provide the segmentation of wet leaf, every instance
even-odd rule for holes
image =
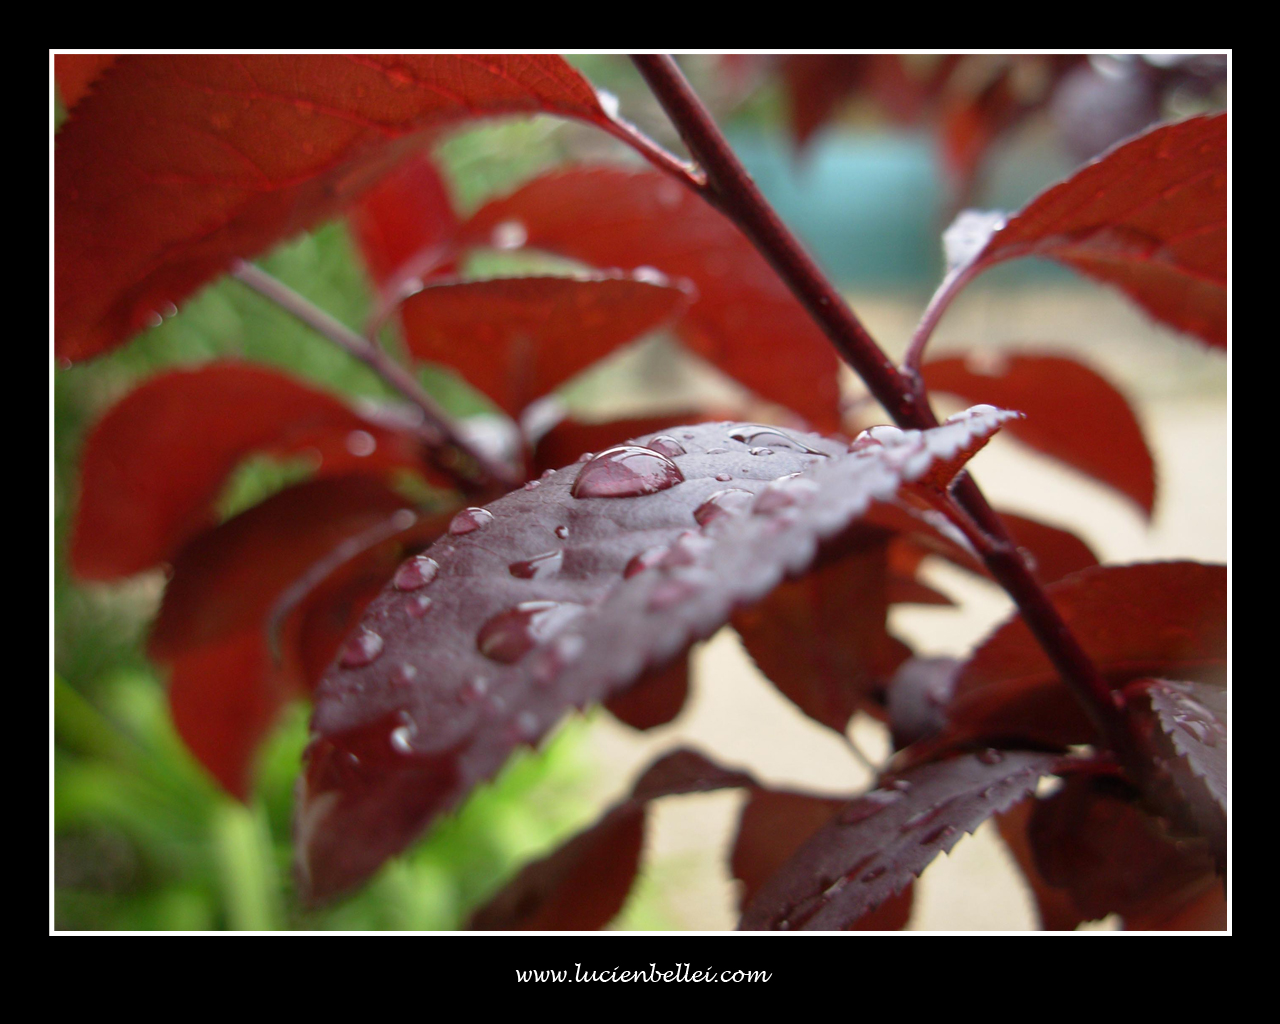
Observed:
[[[751,243],[720,213],[664,174],[613,167],[574,167],[545,174],[506,197],[493,200],[478,211],[463,229],[464,242],[488,246],[517,231],[524,244],[604,268],[654,268],[672,279],[685,278],[696,286],[697,299],[673,328],[689,348],[764,398],[805,414],[821,430],[839,429],[837,360],[824,335]]]
[[[959,356],[930,361],[922,369],[927,388],[955,394],[970,402],[983,401],[1022,411],[1027,417],[1008,426],[1011,434],[1036,449],[1061,460],[1130,497],[1151,517],[1155,496],[1155,472],[1153,460],[1141,428],[1126,398],[1107,380],[1074,359],[1048,355],[981,353],[981,362],[977,356]]]
[[[677,314],[689,302],[689,293],[664,279],[623,274],[599,274],[574,277],[529,277],[429,284],[408,298],[399,309],[406,345],[414,358],[447,364],[512,417],[620,346],[652,330]]]
[[[739,897],[740,907],[748,905],[756,893],[816,831],[828,823],[845,804],[844,800],[793,792],[755,787],[743,808],[731,857],[732,874],[742,883]],[[912,904],[912,886],[906,888],[845,928],[851,930],[882,931],[901,930],[907,924]]]
[[[556,55],[135,54],[119,57],[76,108],[58,135],[55,156],[55,349],[60,360],[77,361],[117,346],[232,265],[340,211],[443,126],[471,118],[515,113],[551,113],[585,120],[625,139],[630,131],[606,114],[590,84]]]
[[[427,554],[439,567],[430,583],[388,588],[368,608],[362,628],[377,638],[376,653],[364,663],[334,666],[317,690],[313,743],[301,792],[298,832],[303,883],[319,899],[352,887],[412,840],[429,821],[498,769],[516,744],[537,742],[568,709],[604,700],[722,626],[735,608],[753,602],[813,562],[821,541],[838,535],[876,499],[892,496],[905,477],[927,473],[934,457],[955,461],[1009,415],[993,410],[961,415],[952,426],[850,455],[845,444],[756,424],[715,424],[685,427],[600,453],[506,496],[484,510],[464,511]],[[749,500],[712,517],[698,514],[728,489],[747,491]],[[510,568],[546,556],[557,563],[554,573],[513,573]]]
[[[745,910],[739,927],[745,930],[839,930],[862,917],[902,890],[941,852],[950,850],[960,838],[996,813],[1002,812],[1031,793],[1040,777],[1053,771],[1059,757],[1050,754],[996,750],[965,755],[912,768],[852,803],[808,840],[762,888]]]
[[[183,542],[213,523],[214,503],[229,474],[244,457],[254,452],[307,455],[322,475],[357,472],[385,476],[391,468],[421,468],[422,447],[418,441],[354,411],[342,401],[271,369],[233,362],[213,362],[191,370],[173,370],[154,375],[111,408],[88,434],[81,460],[79,500],[71,539],[71,562],[79,577],[106,581],[139,572],[171,557]]]
[[[1227,115],[1219,114],[1195,117],[1157,127],[1114,148],[1035,198],[991,237],[961,274],[965,280],[1002,261],[1025,256],[1047,257],[1123,291],[1152,316],[1175,329],[1195,335],[1212,347],[1227,347]]]

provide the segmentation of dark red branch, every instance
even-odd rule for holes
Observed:
[[[670,55],[632,55],[632,59],[677,128],[691,154],[706,173],[706,186],[697,191],[735,222],[772,266],[896,423],[905,428],[926,429],[939,423],[914,378],[900,373],[758,189]],[[1126,763],[1142,764],[1126,718],[1114,702],[1110,687],[1066,625],[973,480],[963,473],[954,486],[955,499],[980,529],[976,534],[985,565],[1013,600],[1034,635],[1106,741]]]

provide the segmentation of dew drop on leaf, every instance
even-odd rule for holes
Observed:
[[[418,555],[404,562],[397,570],[393,579],[393,584],[396,589],[402,591],[413,591],[425,586],[434,580],[439,570],[438,563],[433,559],[424,555]]]
[[[606,449],[589,459],[581,468],[570,492],[576,498],[606,498],[633,497],[655,493],[669,488],[684,481],[684,477],[678,466],[667,457],[648,448],[626,445]]]
[[[477,636],[477,647],[481,653],[492,660],[508,664],[516,663],[531,649],[547,640],[569,622],[578,617],[584,610],[581,605],[566,602],[546,601],[527,601],[519,604],[490,618],[481,628]]]
[[[339,660],[340,665],[347,668],[361,667],[370,664],[381,654],[384,645],[382,637],[377,633],[362,626],[358,633],[349,640],[343,650]]]
[[[664,435],[656,436],[648,443],[647,447],[665,456],[672,457],[686,454],[686,449],[674,438]]]
[[[407,607],[410,615],[416,618],[421,618],[428,612],[433,605],[433,600],[424,594],[417,595],[410,600]]]
[[[482,527],[493,521],[493,515],[485,509],[472,507],[464,509],[455,515],[449,526],[448,531],[450,535],[461,535],[469,533]]]
[[[527,560],[511,563],[508,568],[511,575],[518,578],[527,579],[540,579],[556,574],[560,569],[563,562],[563,551],[557,549],[537,555]]]
[[[754,493],[740,488],[729,488],[713,493],[693,513],[695,520],[703,527],[718,519],[739,514],[745,511],[754,499]]]

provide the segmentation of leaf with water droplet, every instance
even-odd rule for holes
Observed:
[[[935,858],[988,818],[1032,794],[1039,777],[1052,772],[1060,757],[1050,754],[1010,750],[999,764],[986,764],[975,755],[967,754],[913,768],[898,778],[910,786],[867,804],[881,790],[855,801],[852,807],[867,806],[874,811],[845,821],[839,816],[820,828],[760,889],[745,909],[739,928],[746,930],[777,929],[785,921],[789,930],[836,930],[848,926],[902,890]]]
[[[410,605],[415,595],[389,586],[366,612],[364,624],[385,640],[382,656],[363,668],[335,668],[318,688],[312,729],[330,740],[308,762],[299,811],[316,843],[298,848],[312,896],[327,897],[357,884],[394,851],[388,833],[407,841],[408,821],[400,820],[386,834],[364,835],[347,827],[352,819],[366,820],[365,802],[383,800],[373,789],[398,787],[399,760],[387,758],[383,784],[371,767],[357,788],[329,790],[315,781],[332,777],[317,758],[341,758],[342,736],[388,714],[406,712],[416,726],[415,752],[458,751],[454,786],[439,790],[440,804],[420,808],[419,829],[463,798],[477,782],[492,777],[517,743],[538,740],[512,727],[527,712],[545,733],[568,709],[607,700],[725,625],[734,609],[757,601],[788,576],[810,568],[823,542],[842,534],[875,500],[893,496],[902,481],[900,464],[877,453],[850,456],[846,443],[803,434],[803,445],[828,457],[782,448],[767,459],[708,453],[711,447],[727,447],[727,424],[703,424],[681,429],[682,455],[666,456],[650,447],[652,436],[610,449],[547,477],[536,490],[518,489],[486,507],[483,529],[445,536],[424,554],[438,563],[430,614],[418,616]],[[701,530],[693,513],[724,486],[715,476],[728,468],[736,488],[759,495],[780,475],[800,473],[812,489],[807,500],[777,514],[736,514]],[[509,569],[554,547],[563,552],[558,572],[526,579]],[[348,838],[341,861],[316,860],[315,850],[335,848],[326,837],[339,831]],[[649,549],[665,549],[646,570],[627,575],[624,570],[634,557]],[[457,697],[477,674],[488,680],[483,700],[463,701]],[[408,687],[396,668],[407,663],[420,669]],[[996,430],[1001,416],[987,417],[987,430]],[[574,615],[549,614],[551,609],[572,608]]]

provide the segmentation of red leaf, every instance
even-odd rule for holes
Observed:
[[[1227,343],[1227,116],[1219,113],[1160,126],[1116,147],[1037,197],[992,236],[960,274],[965,281],[998,262],[1024,256],[1048,257],[1122,290],[1156,319],[1223,349]]]
[[[248,793],[253,755],[285,701],[305,691],[306,675],[300,666],[323,638],[312,629],[305,652],[290,642],[284,658],[272,658],[267,645],[267,622],[277,597],[317,561],[362,531],[391,522],[406,502],[370,478],[350,477],[313,481],[287,489],[188,543],[178,555],[147,647],[152,658],[171,669],[170,701],[175,727],[193,753],[228,791],[242,798]],[[406,529],[383,534],[401,553]],[[302,609],[304,613],[334,606],[311,598]],[[329,637],[325,661],[331,659],[343,634]],[[378,589],[393,570],[398,558],[385,567]]]
[[[630,688],[608,698],[604,703],[611,714],[635,729],[646,730],[667,724],[677,717],[684,707],[689,692],[689,666],[687,658],[678,658],[665,667],[649,673]]]
[[[761,889],[743,913],[741,930],[833,930],[844,928],[900,892],[942,851],[949,851],[965,832],[971,832],[989,817],[1003,811],[1032,792],[1039,777],[1052,771],[1059,758],[1051,754],[992,750],[982,754],[968,754],[910,769],[893,781],[847,805],[845,811],[818,830]]]
[[[731,858],[732,873],[743,884],[739,896],[740,907],[748,905],[756,893],[817,830],[829,822],[847,801],[793,792],[755,788],[743,808]],[[907,924],[912,904],[912,888],[909,883],[906,889],[846,927],[850,930],[877,931],[901,930]]]
[[[1039,871],[1027,832],[1030,819],[1036,808],[1036,801],[1022,801],[1003,813],[996,816],[996,822],[1006,845],[1017,862],[1024,879],[1030,887],[1036,903],[1041,930],[1049,931],[1072,931],[1088,917],[1077,910],[1068,892],[1049,883]]]
[[[117,54],[54,54],[54,75],[65,110],[70,111],[89,90],[93,82],[111,65],[119,58]]]
[[[213,504],[228,475],[245,456],[257,450],[274,454],[305,453],[316,456],[319,472],[326,475],[357,471],[384,475],[390,467],[420,467],[420,445],[408,436],[386,428],[353,411],[338,400],[271,369],[221,361],[189,370],[168,371],[150,378],[110,409],[88,436],[81,461],[80,497],[71,542],[71,565],[82,579],[109,580],[139,572],[171,557],[183,542],[213,522]]]
[[[1200,896],[1209,885],[1221,886],[1203,842],[1176,841],[1165,835],[1158,822],[1110,789],[1110,781],[1076,777],[1067,779],[1061,791],[1035,804],[1028,830],[1038,868],[1048,882],[1066,891],[1084,919],[1096,919],[1115,912],[1127,918],[1172,913]]]
[[[689,302],[689,293],[660,279],[618,274],[593,276],[506,278],[429,285],[407,298],[400,310],[406,344],[415,359],[447,363],[512,417],[618,347],[658,327]]]
[[[837,360],[824,335],[751,243],[720,213],[662,173],[601,166],[573,168],[543,175],[506,197],[492,201],[478,211],[463,229],[463,241],[487,246],[516,224],[528,245],[606,268],[653,267],[672,278],[687,278],[697,287],[697,299],[674,328],[686,345],[759,395],[805,415],[822,430],[839,428]]]
[[[735,607],[760,599],[788,573],[800,573],[814,561],[820,541],[843,532],[874,498],[890,497],[908,473],[927,473],[918,445],[880,447],[850,455],[843,443],[751,424],[679,427],[666,440],[613,449],[506,496],[484,510],[465,510],[428,554],[439,566],[424,615],[422,583],[389,587],[368,607],[363,626],[380,641],[367,662],[334,667],[317,690],[313,746],[303,784],[298,830],[303,884],[319,899],[352,887],[410,842],[428,822],[497,770],[517,743],[534,743],[571,707],[599,701],[629,686],[647,668],[660,666],[724,624]],[[963,417],[974,437],[997,429],[1002,413]],[[945,426],[919,440],[926,451],[936,435],[947,457],[955,454],[954,431]],[[720,503],[726,475],[733,490],[748,491],[749,507]],[[446,764],[449,782],[427,783]],[[772,449],[757,443],[767,430]],[[726,514],[706,515],[708,503]]]
[[[1089,546],[1075,534],[1067,530],[1007,512],[999,512],[1000,517],[1013,540],[1024,552],[1030,554],[1036,576],[1043,583],[1053,582],[1073,573],[1098,565],[1098,558]]]
[[[1200,679],[1224,678],[1227,652],[1226,567],[1184,561],[1090,568],[1049,586],[1046,591],[1076,637],[1113,686],[1119,687],[1136,678],[1155,675]],[[1096,741],[1092,727],[1023,621],[1015,617],[998,628],[975,652],[961,672],[950,712],[952,738],[1016,737],[1028,742],[1069,745]]]
[[[983,401],[1022,411],[1027,418],[1010,424],[1009,432],[1032,447],[1061,460],[1132,498],[1151,517],[1155,494],[1154,463],[1142,430],[1125,397],[1101,376],[1072,358],[1042,355],[998,354],[989,368],[974,369],[973,357],[958,356],[931,361],[921,368],[928,388],[957,394],[969,402]]]
[[[420,153],[407,160],[361,197],[348,211],[348,219],[372,277],[384,304],[391,302],[411,283],[450,265],[452,239],[458,225],[446,184],[429,155]]]
[[[732,624],[758,668],[778,689],[810,717],[843,735],[854,712],[861,708],[880,710],[887,681],[908,650],[887,633],[888,587],[885,533],[859,531],[861,537],[846,538],[839,558],[829,558],[801,578],[780,584],[762,602],[734,614]]]
[[[113,348],[230,266],[341,210],[439,128],[467,118],[516,113],[549,113],[582,118],[626,139],[628,131],[604,112],[591,85],[557,55],[202,55],[132,55],[121,57],[60,131],[55,152],[56,352],[62,360],[80,360]]]
[[[475,930],[596,930],[604,927],[621,910],[633,883],[642,849],[647,802],[662,797],[752,784],[750,776],[719,767],[691,750],[678,750],[654,762],[636,783],[631,796],[605,814],[601,820],[544,858],[526,866],[498,895],[471,917],[468,927]]]

